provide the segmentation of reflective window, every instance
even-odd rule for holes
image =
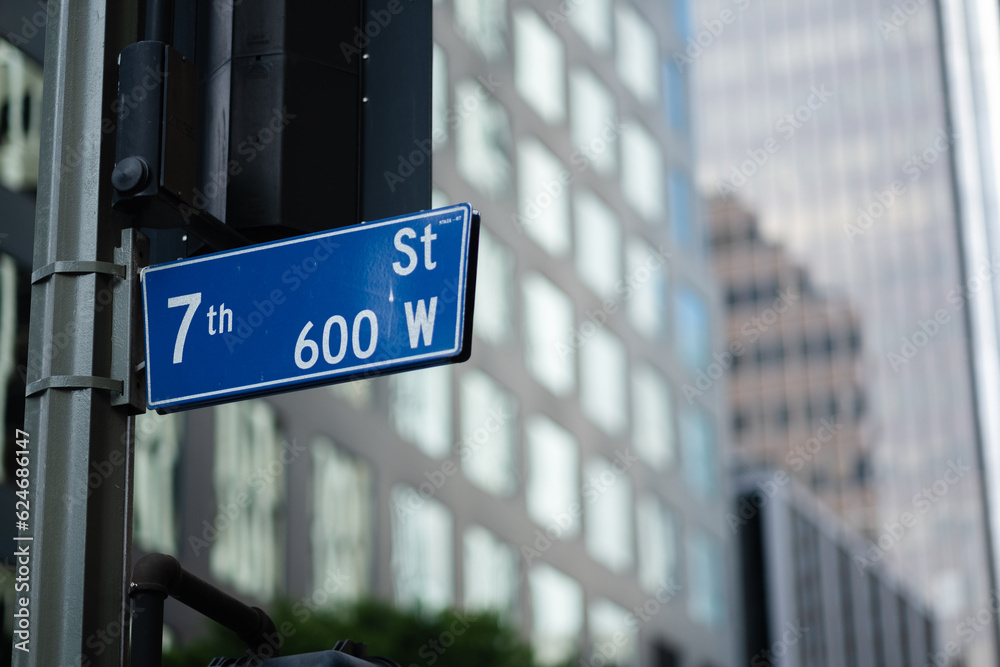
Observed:
[[[674,130],[680,132],[686,131],[688,126],[688,96],[685,76],[681,69],[672,61],[666,61],[663,66],[665,82],[665,93],[666,97],[665,108],[667,114],[669,126]]]
[[[646,493],[638,500],[637,509],[638,573],[640,583],[647,592],[654,593],[678,582],[678,530],[673,513],[669,511],[658,497],[651,493]]]
[[[528,512],[532,519],[540,525],[558,532],[563,539],[574,536],[579,531],[580,499],[579,456],[577,443],[571,434],[544,416],[535,415],[526,422],[528,476],[526,487],[526,497]]]
[[[617,119],[616,103],[613,94],[593,73],[588,67],[577,67],[570,74],[571,121],[571,133],[573,144],[579,156],[573,165],[592,165],[600,173],[606,175],[613,173],[617,164],[617,146],[621,129]]]
[[[507,54],[506,37],[507,39],[506,0],[454,0],[455,31],[464,38],[471,46],[479,51],[487,60],[496,61],[504,58]]]
[[[264,401],[252,400],[222,405],[215,408],[215,457],[213,469],[217,514],[211,521],[219,535],[210,550],[210,573],[219,582],[230,585],[239,592],[265,601],[270,599],[279,591],[284,549],[283,532],[279,523],[285,499],[285,475],[280,435],[274,410]],[[243,508],[231,516],[223,508],[235,507]],[[280,470],[276,475],[270,472],[276,467]]]
[[[354,600],[370,592],[371,566],[373,559],[373,545],[372,526],[374,525],[372,471],[368,463],[341,450],[327,437],[318,437],[313,440],[311,448],[313,486],[312,493],[312,518],[311,539],[314,588],[326,591],[330,603],[345,600]]]
[[[708,414],[697,408],[688,408],[681,413],[680,430],[682,468],[685,479],[689,486],[704,498],[710,498],[716,494],[718,487],[718,463],[713,422]]]
[[[446,53],[438,44],[434,42],[432,60],[432,141],[435,149],[447,139],[448,133],[448,97],[449,85]]]
[[[651,223],[659,221],[664,212],[663,193],[664,176],[662,155],[656,139],[635,120],[622,125],[622,156],[621,181],[623,194],[629,203],[646,221]]]
[[[520,222],[523,231],[549,253],[555,256],[562,256],[568,253],[570,244],[568,179],[569,173],[558,159],[536,139],[529,137],[518,141],[518,187]]]
[[[675,450],[672,395],[666,382],[659,372],[647,364],[639,364],[634,369],[632,378],[633,440],[637,455],[654,468],[662,469],[673,462],[675,457]]]
[[[464,607],[469,611],[494,610],[510,620],[519,618],[519,588],[520,582],[518,562],[518,555],[513,548],[500,540],[485,528],[473,525],[464,532],[463,543],[464,581]]]
[[[564,396],[572,391],[575,383],[575,355],[571,346],[574,333],[574,319],[572,303],[564,293],[539,274],[531,272],[524,275],[523,286],[525,329],[525,351],[527,368],[539,383],[558,396]]]
[[[628,420],[627,403],[627,355],[625,347],[618,338],[603,328],[596,328],[580,349],[580,394],[582,407],[591,420],[610,435],[617,435],[623,431]]]
[[[704,298],[692,288],[683,285],[678,288],[675,296],[676,348],[683,363],[692,370],[699,370],[705,367],[710,360],[711,348],[711,335],[708,308]]]
[[[467,456],[463,455],[462,466],[466,475],[473,483],[487,491],[500,495],[507,495],[515,490],[517,483],[515,455],[515,442],[517,423],[515,398],[498,385],[490,376],[476,369],[470,369],[463,376],[461,382],[461,440],[469,452]]]
[[[542,119],[551,124],[559,124],[565,118],[565,54],[561,39],[534,10],[520,8],[514,15],[515,55],[515,79],[516,87],[521,96],[539,115]]]
[[[433,498],[424,499],[410,485],[396,484],[391,491],[392,521],[391,525],[392,541],[391,563],[395,602],[401,606],[416,607],[429,612],[438,611],[454,603],[453,562],[453,519],[449,508]]]
[[[669,180],[670,214],[671,233],[676,243],[683,246],[691,246],[693,238],[692,217],[690,195],[690,180],[686,173],[672,169]]]
[[[576,224],[576,268],[581,281],[589,287],[602,299],[613,298],[616,288],[621,288],[622,272],[622,250],[621,227],[616,215],[600,198],[587,188],[579,188],[574,198],[574,216]]]
[[[722,624],[726,617],[725,584],[725,570],[722,550],[717,540],[702,531],[693,531],[687,544],[688,604],[688,613],[693,620],[707,626],[717,626]]]
[[[691,36],[692,26],[690,8],[690,0],[672,0],[673,10],[673,19],[676,32],[684,42]]]
[[[593,558],[615,572],[622,572],[630,568],[633,562],[632,491],[631,481],[620,460],[610,461],[602,457],[594,457],[586,462],[584,477],[584,496],[588,500],[585,516],[585,540],[588,551]]]
[[[593,656],[602,656],[604,660],[603,664],[612,664],[618,667],[633,667],[638,665],[637,637],[634,625],[626,622],[630,615],[635,616],[632,612],[617,604],[603,598],[597,598],[588,607],[588,622]]]
[[[451,198],[443,191],[437,188],[433,188],[431,194],[431,208],[441,208],[450,205],[452,202]]]
[[[393,375],[390,382],[392,390],[390,403],[391,421],[401,437],[415,445],[429,456],[443,458],[449,455],[452,449],[452,389],[451,370],[447,365]]]
[[[482,227],[480,234],[476,288],[476,308],[473,325],[475,334],[483,340],[494,345],[499,345],[510,341],[513,332],[512,325],[514,318],[513,290],[514,270],[514,254],[490,232]]]
[[[177,525],[175,489],[175,474],[180,448],[183,418],[177,415],[162,415],[149,411],[136,417],[135,428],[134,493],[133,506],[133,539],[136,545],[148,552],[157,552],[177,555]]]
[[[471,185],[492,198],[499,198],[509,192],[512,166],[512,136],[507,112],[477,80],[465,79],[455,84],[454,108],[448,113],[454,113],[454,120],[448,121],[454,126],[456,141],[456,166],[460,175]]]
[[[625,294],[627,301],[626,311],[631,324],[640,334],[650,339],[657,339],[663,335],[666,321],[667,287],[667,258],[642,239],[635,237],[629,239],[626,248],[626,274],[627,290]]]
[[[611,18],[611,0],[589,0],[579,3],[565,5],[571,8],[568,14],[570,24],[595,52],[604,52],[610,49],[611,43],[610,27],[612,23]]]
[[[356,380],[356,381],[330,385],[328,389],[332,395],[346,401],[353,407],[357,409],[361,409],[369,407],[372,403],[373,399],[373,380]]]
[[[14,258],[0,251],[0,424],[7,424],[7,395],[10,377],[15,368],[18,321],[17,306],[18,282],[18,271]],[[5,466],[0,465],[0,482],[5,478]]]
[[[529,583],[532,611],[532,642],[536,660],[543,665],[554,665],[568,661],[576,655],[580,648],[579,641],[583,628],[583,590],[579,583],[557,570],[545,564],[538,564],[529,572]]]
[[[628,5],[622,4],[616,8],[616,67],[621,80],[639,100],[647,104],[655,103],[658,97],[659,55],[656,33],[646,20]]]
[[[0,141],[0,185],[12,191],[27,191],[37,188],[41,131],[41,100],[43,85],[42,69],[31,58],[5,40],[0,39],[0,107],[6,110]]]

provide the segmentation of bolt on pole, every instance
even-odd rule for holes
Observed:
[[[132,420],[128,406],[119,406],[123,379],[112,370],[114,349],[129,344],[109,295],[121,293],[129,265],[115,249],[135,233],[124,234],[111,209],[111,175],[114,160],[118,53],[137,38],[137,0],[51,0],[45,50],[42,133],[31,299],[26,426],[32,452],[29,479],[31,523],[19,545],[29,545],[29,589],[15,594],[27,598],[29,639],[25,650],[13,649],[13,664],[19,667],[87,664],[98,667],[127,665],[128,610],[127,583],[130,553]],[[70,341],[65,347],[52,345],[57,338]]]

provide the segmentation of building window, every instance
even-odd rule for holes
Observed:
[[[579,583],[549,565],[538,564],[529,572],[529,583],[532,605],[532,642],[536,659],[541,665],[555,665],[569,661],[579,650],[579,641],[583,628],[583,590]]]
[[[646,104],[656,103],[658,97],[659,55],[656,33],[650,25],[630,6],[623,4],[617,7],[616,16],[616,45],[617,49],[616,64],[618,75],[627,88],[642,102]]]
[[[565,539],[576,535],[579,530],[579,517],[581,513],[579,459],[578,446],[572,435],[544,416],[537,415],[530,418],[526,424],[528,476],[526,487],[526,498],[528,513],[534,521],[545,528],[558,532],[560,538]]]
[[[668,61],[663,66],[667,99],[665,104],[665,108],[669,127],[678,133],[685,133],[688,128],[688,97],[685,75],[674,62]]]
[[[515,79],[516,87],[522,98],[548,123],[554,125],[562,122],[565,117],[565,55],[562,41],[539,16],[535,11],[528,9],[518,9],[514,15],[515,57]]]
[[[461,381],[461,421],[463,452],[462,466],[467,478],[481,488],[497,495],[508,495],[514,491],[517,484],[515,459],[516,403],[514,397],[502,388],[486,374],[476,369],[471,369],[464,374]]]
[[[783,430],[789,426],[791,417],[788,403],[783,401],[777,408],[775,417],[776,425]]]
[[[564,293],[539,274],[531,272],[525,275],[523,282],[526,366],[538,382],[557,396],[564,396],[572,392],[575,382],[575,357],[571,346],[574,333],[574,319],[572,303]]]
[[[434,42],[432,58],[432,136],[434,149],[448,139],[448,98],[449,84],[446,53],[438,44]]]
[[[675,296],[676,348],[683,362],[690,370],[702,370],[710,362],[711,344],[711,335],[708,308],[704,298],[696,291],[686,286],[679,286]]]
[[[633,538],[632,483],[620,459],[610,461],[602,457],[594,457],[586,462],[585,472],[584,495],[588,502],[585,515],[585,540],[588,551],[593,558],[615,572],[624,572],[633,565]]]
[[[518,185],[520,220],[520,229],[550,254],[557,257],[566,255],[570,248],[568,180],[569,173],[558,159],[536,139],[529,137],[518,141]]]
[[[182,417],[175,415],[161,415],[151,411],[136,416],[135,427],[134,497],[133,506],[133,539],[136,545],[148,552],[156,552],[177,555],[177,526],[175,488],[176,483],[175,472],[180,450],[182,425]]]
[[[622,244],[620,223],[612,210],[597,196],[590,189],[580,188],[574,198],[574,215],[576,222],[576,268],[581,281],[589,287],[602,299],[612,299],[616,289],[621,287],[622,273]]]
[[[624,429],[628,420],[627,399],[627,355],[625,347],[618,338],[602,328],[598,328],[580,349],[581,362],[580,393],[582,407],[591,420],[610,436],[619,435]]]
[[[456,166],[460,175],[476,189],[494,199],[502,198],[509,192],[512,166],[511,158],[513,141],[507,112],[484,88],[479,82],[469,79],[455,83],[455,107],[462,120],[455,124],[456,148]]]
[[[7,426],[8,391],[11,377],[15,369],[18,322],[18,271],[14,258],[0,251],[0,425]],[[0,465],[0,482],[5,478],[6,465]]]
[[[456,32],[489,61],[503,60],[507,54],[507,23],[506,18],[507,0],[454,0],[454,12]]]
[[[632,378],[633,394],[632,398],[633,414],[633,441],[637,454],[647,463],[660,471],[672,463],[675,457],[674,424],[674,413],[672,397],[666,382],[656,370],[647,364],[641,364],[635,367]]]
[[[621,188],[626,200],[648,223],[655,223],[661,220],[664,210],[663,198],[664,174],[663,160],[659,145],[654,136],[637,121],[633,120],[624,124],[622,128],[622,149]]]
[[[686,173],[672,169],[669,181],[669,188],[671,219],[671,228],[673,239],[678,245],[690,247],[692,245],[693,237],[689,179]]]
[[[431,368],[394,375],[391,380],[391,420],[398,434],[404,439],[413,444],[429,456],[443,459],[452,453],[452,389],[451,368],[444,366]]]
[[[218,406],[215,410],[215,446],[214,479],[218,515],[226,517],[230,528],[218,531],[218,537],[210,551],[210,570],[213,577],[222,583],[231,585],[237,591],[264,601],[270,600],[280,589],[279,575],[283,570],[284,541],[282,527],[279,522],[285,499],[285,480],[281,441],[275,411],[261,399]],[[243,508],[231,518],[223,509],[234,506]],[[281,468],[278,474],[270,473],[276,464]]]
[[[682,41],[686,41],[691,34],[692,27],[690,11],[690,0],[672,0],[673,18],[675,31]]]
[[[706,499],[711,498],[716,494],[718,487],[718,463],[713,423],[708,414],[697,408],[689,408],[681,414],[681,428],[682,464],[684,477],[690,488]]]
[[[569,14],[569,20],[574,29],[595,52],[602,53],[608,51],[611,45],[611,37],[610,28],[612,24],[611,15],[611,0],[587,0],[587,2],[579,3],[573,6],[573,10]]]
[[[373,491],[371,466],[364,461],[341,450],[327,437],[317,437],[312,441],[311,452],[313,471],[311,543],[312,547],[313,587],[327,591],[331,603],[346,600],[355,600],[370,591],[374,517],[372,505]]]
[[[474,332],[479,338],[493,345],[500,345],[508,342],[511,338],[514,315],[513,295],[514,257],[511,251],[486,229],[482,228],[480,234],[476,290],[476,310],[474,320]]]
[[[454,604],[453,561],[453,519],[449,508],[433,498],[423,499],[410,485],[398,484],[391,489],[392,523],[392,553],[391,557],[395,602],[401,606],[414,607],[433,613]]]
[[[618,138],[620,131],[616,110],[616,104],[613,94],[592,72],[589,68],[580,67],[573,70],[570,75],[571,119],[571,134],[573,143],[584,165],[593,165],[596,171],[604,175],[609,175],[615,171],[617,163],[616,156]]]
[[[491,532],[482,527],[473,525],[466,530],[463,539],[464,585],[464,607],[469,611],[491,610],[499,613],[509,621],[515,621],[520,616],[519,603],[519,579],[518,556],[514,549],[494,536]]]
[[[19,49],[0,37],[0,108],[7,110],[0,127],[0,185],[12,191],[29,191],[37,188],[41,133],[41,100],[43,85],[42,69]]]
[[[652,594],[668,589],[672,593],[678,580],[678,539],[676,522],[673,514],[665,507],[660,499],[651,493],[646,493],[639,500],[637,505],[638,543],[638,573],[640,583],[646,591]]]
[[[626,310],[630,323],[640,334],[649,339],[655,340],[661,337],[665,328],[667,296],[668,288],[666,258],[642,239],[634,237],[629,239],[626,248]]]
[[[638,663],[637,639],[635,626],[626,622],[632,612],[607,599],[597,598],[588,607],[588,620],[592,658],[590,664],[611,664],[621,667],[636,667]],[[599,655],[605,660],[599,663],[594,660]]]
[[[688,595],[688,612],[692,620],[706,626],[713,627],[723,624],[726,617],[725,584],[725,574],[723,554],[718,541],[703,531],[698,530],[692,533],[687,545],[687,567],[689,588]]]
[[[733,431],[737,436],[742,435],[749,425],[749,419],[741,409],[737,408],[733,410],[732,421],[732,427]]]

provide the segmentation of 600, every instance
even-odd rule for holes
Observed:
[[[338,314],[327,319],[323,327],[321,341],[323,358],[329,364],[336,364],[343,360],[347,351],[347,346],[350,339],[355,356],[360,359],[365,359],[371,356],[376,348],[378,336],[378,324],[376,315],[372,310],[366,309],[357,314],[353,322],[350,336],[348,336],[348,328],[346,319]],[[294,353],[294,361],[299,368],[305,370],[315,365],[320,355],[320,345],[306,337],[314,324],[309,320],[301,331],[296,342]],[[366,320],[370,323],[370,336],[366,348],[361,348],[361,323]],[[336,326],[339,345],[336,354],[332,353],[330,345],[331,333]]]

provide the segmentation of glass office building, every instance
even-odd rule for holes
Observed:
[[[722,341],[721,314],[693,187],[688,84],[665,55],[683,44],[687,5],[646,0],[598,0],[561,4],[515,0],[443,0],[434,3],[433,204],[469,201],[483,213],[473,352],[468,363],[165,416],[147,414],[136,419],[134,538],[137,553],[159,551],[176,555],[187,569],[265,607],[280,596],[318,607],[368,594],[431,611],[447,606],[498,610],[519,626],[545,664],[580,657],[593,664],[715,666],[733,665],[738,643],[730,533],[725,525],[725,391],[714,386],[690,403],[679,399],[681,385],[692,382]],[[201,627],[198,618],[168,606],[168,624],[175,639],[189,636]],[[11,289],[26,292],[27,273],[1,281],[4,304]]]
[[[990,574],[968,308],[996,270],[990,264],[968,264],[963,253],[955,152],[965,128],[951,120],[939,4],[813,0],[802,2],[699,2],[696,34],[686,49],[674,55],[680,69],[693,74],[698,123],[699,187],[708,194],[736,200],[759,216],[763,237],[781,243],[821,289],[850,299],[862,330],[868,425],[879,539],[906,514],[919,517],[903,536],[886,539],[885,557],[910,582],[919,588],[940,622],[941,642],[956,641],[967,664],[995,664],[995,633],[990,623],[968,637],[962,632],[961,619],[990,605]]]

